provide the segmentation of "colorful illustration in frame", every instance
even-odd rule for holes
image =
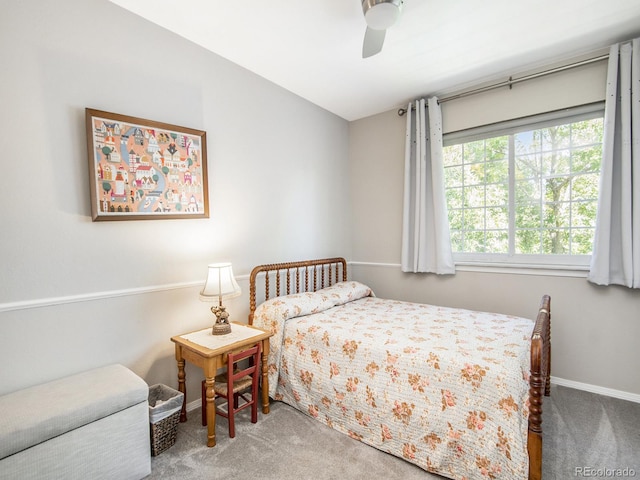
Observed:
[[[119,114],[86,108],[87,139],[93,221],[192,218],[208,218],[207,158],[206,153],[206,132]]]

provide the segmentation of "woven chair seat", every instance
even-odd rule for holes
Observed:
[[[215,381],[213,387],[215,393],[219,395],[226,395],[227,391],[227,379],[226,375],[219,375],[215,377]],[[252,382],[251,376],[247,375],[235,381],[233,385],[233,394],[246,389],[251,386]]]

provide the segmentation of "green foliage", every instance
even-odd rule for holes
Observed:
[[[595,225],[602,149],[603,121],[598,118],[513,134],[514,152],[509,152],[509,136],[494,137],[446,147],[444,151],[445,185],[453,250],[459,252],[482,253],[509,253],[509,154],[513,155],[514,197],[511,201],[514,209],[515,254],[574,254],[585,255],[591,253]]]

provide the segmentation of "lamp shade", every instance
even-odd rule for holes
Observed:
[[[241,295],[241,290],[234,277],[231,263],[217,263],[208,265],[208,274],[206,282],[200,294],[200,300],[213,302],[217,300],[221,303],[223,299],[232,298]]]

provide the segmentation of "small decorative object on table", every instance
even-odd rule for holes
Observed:
[[[211,307],[211,311],[216,317],[216,321],[212,328],[212,335],[222,335],[231,333],[231,326],[229,322],[229,315],[222,303],[222,299],[232,298],[241,295],[241,290],[234,277],[231,263],[218,263],[208,265],[208,276],[204,287],[200,294],[201,301],[218,301],[218,305]]]
[[[229,315],[224,306],[220,305],[211,308],[211,311],[215,314],[216,318],[216,322],[212,328],[212,335],[222,335],[226,334],[231,333],[231,327],[228,320]]]

